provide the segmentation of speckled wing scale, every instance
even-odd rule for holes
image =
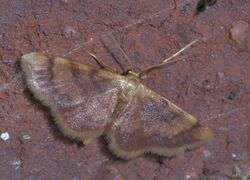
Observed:
[[[152,153],[164,156],[171,156],[182,153],[187,149],[192,149],[208,142],[213,138],[213,134],[210,129],[201,126],[194,117],[185,112],[165,98],[161,96],[142,84],[137,77],[131,74],[126,76],[116,74],[102,69],[98,70],[89,66],[77,63],[61,58],[49,58],[41,54],[35,53],[30,53],[22,57],[21,64],[28,86],[33,93],[45,106],[49,107],[56,123],[64,134],[70,137],[82,141],[105,135],[109,143],[109,147],[116,156],[126,159],[129,159],[137,157],[146,153]]]

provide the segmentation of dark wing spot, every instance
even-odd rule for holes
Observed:
[[[176,117],[176,113],[172,112],[169,110],[169,106],[167,102],[165,101],[158,102],[156,101],[145,101],[148,102],[143,105],[144,113],[145,122],[153,122],[162,121],[169,122],[175,118]]]

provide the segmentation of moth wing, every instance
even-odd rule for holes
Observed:
[[[28,86],[35,96],[38,99],[46,106],[50,108],[55,121],[63,132],[67,136],[81,140],[87,139],[100,136],[104,131],[109,121],[117,102],[117,94],[118,90],[116,86],[113,82],[113,78],[117,75],[103,70],[97,70],[86,65],[72,62],[62,58],[50,58],[38,53],[29,53],[31,54],[24,55],[21,60],[21,66],[25,76]]]
[[[182,153],[188,149],[192,149],[207,143],[213,138],[213,134],[210,129],[201,126],[195,118],[175,105],[165,98],[164,98],[148,88],[140,84],[133,98],[124,108],[122,112],[118,113],[109,129],[107,130],[106,135],[109,141],[109,148],[118,156],[125,159],[130,159],[144,154],[145,153],[151,153],[166,156],[173,156]]]

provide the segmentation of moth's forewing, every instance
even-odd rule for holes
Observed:
[[[109,141],[109,146],[114,153],[121,158],[130,159],[144,154],[148,152],[164,156],[173,156],[182,153],[188,149],[192,149],[207,143],[213,138],[213,134],[210,129],[200,126],[195,118],[178,107],[166,99],[139,83],[138,87],[132,96],[131,100],[124,108],[114,119],[112,125],[106,134],[107,134]]]
[[[45,106],[49,107],[56,122],[64,134],[72,138],[76,138],[82,140],[100,136],[103,132],[112,115],[112,114],[117,102],[117,95],[118,89],[112,82],[115,75],[106,71],[101,70],[97,70],[86,65],[72,62],[62,58],[49,58],[37,53],[30,53],[22,57],[21,64],[22,69],[23,69],[28,86],[33,93]]]

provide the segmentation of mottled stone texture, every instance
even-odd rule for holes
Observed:
[[[173,0],[163,1],[118,1],[114,0],[96,1],[46,1],[16,0],[14,1],[0,1],[0,134],[8,132],[11,137],[7,140],[0,139],[0,169],[1,179],[100,179],[170,179],[174,180],[185,179],[228,179],[232,177],[240,176],[239,168],[246,169],[250,167],[250,36],[249,28],[250,18],[249,14],[250,8],[249,0],[225,1],[219,1],[213,6],[197,16],[193,16],[197,1],[193,0],[182,1],[176,0],[177,8],[173,8],[175,4]],[[202,40],[184,54],[189,55],[186,60],[153,72],[144,80],[145,84],[164,96],[200,120],[201,124],[208,126],[215,131],[215,140],[210,144],[180,156],[169,159],[152,156],[141,157],[130,161],[122,161],[112,156],[105,146],[105,141],[101,138],[85,146],[78,142],[72,142],[63,136],[52,121],[48,110],[39,103],[25,87],[21,76],[18,62],[22,55],[34,51],[68,58],[90,64],[97,65],[83,50],[89,50],[105,61],[109,65],[116,68],[121,72],[132,67],[137,70],[159,62],[196,38]],[[118,43],[127,54],[132,63],[127,60],[122,52],[113,41],[111,32]],[[235,165],[237,169],[235,174]]]

